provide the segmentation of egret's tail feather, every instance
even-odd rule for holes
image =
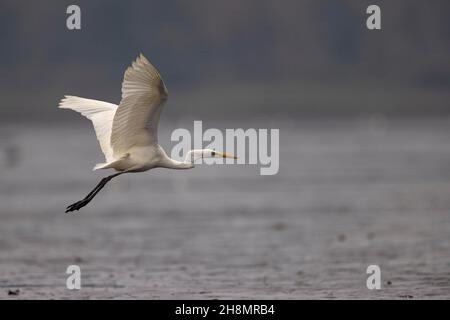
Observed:
[[[115,161],[104,163],[99,163],[94,166],[93,171],[100,169],[108,169],[113,168],[118,164],[120,160],[119,161]]]
[[[107,163],[99,163],[95,165],[93,169],[93,171],[101,169],[105,169],[103,168],[109,164]]]
[[[78,112],[92,121],[96,134],[98,140],[107,162],[113,161],[113,151],[111,145],[111,135],[113,119],[118,106],[107,102],[73,96],[66,96],[59,102],[59,108],[66,109],[70,109]]]
[[[108,169],[113,168],[117,170],[121,170],[122,169],[118,168],[122,162],[123,161],[127,159],[130,155],[131,154],[127,153],[120,158],[116,160],[110,161],[112,162],[103,163],[99,163],[94,166],[93,171],[100,169]]]

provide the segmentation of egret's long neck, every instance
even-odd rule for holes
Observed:
[[[163,167],[174,169],[189,169],[194,167],[194,165],[195,164],[191,163],[182,162],[169,158],[163,163]]]
[[[175,160],[171,158],[166,155],[165,158],[162,163],[162,166],[167,168],[178,169],[189,169],[194,167],[194,164],[196,160],[203,158],[203,150],[190,150],[187,154],[184,161],[182,162]]]
[[[163,162],[163,166],[168,168],[177,169],[189,169],[194,167],[194,164],[196,160],[202,158],[203,153],[202,150],[190,150],[187,154],[184,161],[182,162],[173,159],[167,156],[165,158]]]
[[[194,165],[195,161],[203,157],[203,150],[190,150],[187,154],[184,161],[185,164],[190,164]]]

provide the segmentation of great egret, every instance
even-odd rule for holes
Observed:
[[[66,96],[60,101],[59,108],[71,109],[80,113],[92,121],[102,151],[105,157],[105,162],[97,164],[93,170],[102,169],[113,169],[118,172],[102,179],[98,185],[84,198],[66,208],[66,213],[79,209],[87,205],[110,180],[124,173],[145,171],[158,167],[174,169],[192,169],[196,160],[202,158],[220,157],[227,158],[236,158],[235,156],[210,149],[192,150],[187,153],[184,162],[177,161],[169,157],[158,143],[157,132],[160,115],[168,96],[168,92],[158,70],[141,54],[125,72],[122,84],[122,98],[119,106],[101,101],[72,96]]]

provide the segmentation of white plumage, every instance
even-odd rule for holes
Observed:
[[[111,137],[111,143],[116,157],[120,157],[131,147],[137,143],[147,143],[156,144],[158,124],[162,108],[167,99],[168,93],[163,81],[159,73],[141,53],[139,58],[126,70],[122,87],[122,99],[113,121],[113,129]],[[139,140],[144,139],[144,141]]]
[[[99,141],[102,151],[105,157],[105,161],[109,162],[113,161],[113,150],[110,141],[111,136],[113,119],[118,107],[117,105],[101,101],[73,96],[64,96],[66,97],[60,101],[59,108],[71,109],[80,113],[92,121],[98,141]]]
[[[227,157],[236,158],[232,155],[215,151],[210,149],[194,150],[189,151],[184,162],[179,162],[168,157],[158,142],[157,134],[159,121],[162,109],[168,97],[168,92],[160,74],[152,64],[141,54],[125,72],[122,87],[122,98],[119,106],[106,102],[72,96],[66,96],[61,100],[59,107],[65,109],[71,109],[80,113],[92,121],[100,146],[105,157],[105,163],[98,163],[93,170],[113,168],[119,172],[105,178],[83,199],[69,206],[65,212],[77,210],[89,203],[104,186],[109,181],[114,177],[123,173],[145,171],[157,167],[162,167],[174,169],[186,169],[193,168],[196,160],[200,158],[217,157]]]

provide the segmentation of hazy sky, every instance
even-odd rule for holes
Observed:
[[[448,18],[450,2],[444,0],[422,1],[416,0],[376,1],[382,10],[382,31],[369,31],[366,27],[366,8],[372,1],[333,0],[279,1],[254,0],[236,1],[202,0],[188,1],[146,1],[142,0],[120,1],[47,1],[2,0],[0,14],[0,37],[2,41],[0,52],[0,65],[2,93],[7,103],[0,108],[0,115],[7,117],[21,117],[25,108],[34,114],[53,112],[54,105],[63,94],[73,94],[119,102],[123,71],[139,52],[144,53],[160,70],[169,88],[184,94],[191,102],[199,87],[213,86],[211,95],[221,95],[221,86],[226,91],[258,85],[303,84],[326,88],[345,83],[394,84],[400,86],[448,90],[450,83],[450,22]],[[71,4],[80,5],[82,30],[70,31],[66,28],[66,7]],[[295,95],[296,86],[285,95]]]

